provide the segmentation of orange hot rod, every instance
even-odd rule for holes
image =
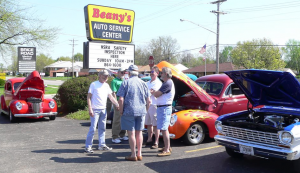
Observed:
[[[39,75],[38,71],[33,71],[28,77],[24,78],[16,78],[8,79],[5,84],[4,91],[4,95],[1,96],[1,114],[3,115],[5,114],[9,116],[10,122],[16,122],[18,117],[25,117],[32,118],[36,119],[45,117],[49,117],[50,120],[55,120],[57,113],[57,105],[54,99],[45,99],[44,97],[45,89],[44,82]]]
[[[189,145],[193,145],[201,143],[207,135],[212,139],[217,133],[215,126],[215,122],[219,115],[238,111],[247,110],[248,101],[244,94],[240,92],[239,93],[233,92],[239,89],[227,75],[210,75],[198,78],[195,82],[175,67],[167,62],[163,61],[156,65],[161,71],[163,67],[169,67],[172,71],[173,76],[172,77],[175,87],[175,95],[173,105],[173,112],[170,123],[169,130],[171,139],[177,139],[182,138],[185,143]],[[206,90],[202,89],[200,86],[204,87]],[[206,93],[209,89],[210,94]]]

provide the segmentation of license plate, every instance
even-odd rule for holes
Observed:
[[[106,120],[106,124],[112,124],[112,121],[110,120]]]
[[[254,155],[253,147],[250,146],[240,145],[239,144],[240,152],[241,153],[248,155]]]

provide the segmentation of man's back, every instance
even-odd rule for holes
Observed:
[[[124,109],[123,116],[141,116],[146,115],[146,105],[147,99],[149,95],[148,89],[146,83],[144,82],[136,76],[134,76],[129,79],[123,82],[116,96],[120,96],[124,97]]]

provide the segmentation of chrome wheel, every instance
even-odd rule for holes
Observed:
[[[185,142],[189,145],[195,145],[200,143],[204,140],[205,136],[205,130],[203,125],[199,123],[194,123],[196,124],[192,124],[187,131],[185,135]]]

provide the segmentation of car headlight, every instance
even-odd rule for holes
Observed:
[[[215,123],[215,127],[218,132],[218,133],[222,133],[223,131],[223,129],[222,122],[217,120]]]
[[[170,126],[172,126],[176,123],[177,119],[177,115],[176,114],[172,114],[174,115],[171,115],[170,122]]]
[[[49,106],[52,110],[55,106],[55,102],[54,101],[50,101],[49,104]]]
[[[293,136],[288,132],[282,132],[280,136],[280,139],[282,143],[286,144],[290,144],[292,142],[293,138]]]
[[[16,106],[17,110],[21,110],[22,108],[22,103],[21,102],[17,102],[15,106]]]

